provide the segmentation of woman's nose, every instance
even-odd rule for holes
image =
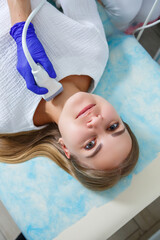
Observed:
[[[97,127],[101,124],[102,120],[102,116],[100,115],[93,115],[95,116],[91,116],[91,117],[87,123],[87,127],[91,128],[96,127]]]

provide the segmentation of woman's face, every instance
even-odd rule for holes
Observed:
[[[103,98],[97,95],[91,94],[84,92],[78,92],[68,99],[65,104],[60,116],[58,124],[60,132],[62,137],[59,141],[61,144],[67,157],[69,158],[71,154],[75,155],[82,165],[89,168],[101,170],[109,169],[117,167],[121,162],[123,162],[128,155],[131,149],[132,145],[132,141],[130,136],[121,119],[112,105]]]

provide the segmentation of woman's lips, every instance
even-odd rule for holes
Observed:
[[[95,106],[95,104],[91,104],[87,106],[80,111],[77,116],[76,119],[81,115],[88,111],[90,109]]]

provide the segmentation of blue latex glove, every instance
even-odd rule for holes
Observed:
[[[46,94],[48,91],[48,89],[41,87],[37,86],[32,73],[31,68],[24,54],[24,52],[22,46],[22,35],[23,29],[25,22],[19,22],[12,26],[11,31],[10,29],[10,34],[16,42],[17,46],[17,69],[18,71],[26,81],[27,88],[33,92],[40,95],[42,94]],[[40,63],[43,67],[48,73],[51,78],[56,78],[56,74],[52,65],[52,64],[48,58],[42,45],[38,39],[36,35],[34,27],[32,23],[31,22],[28,28],[26,40],[28,49],[32,57],[36,63]]]

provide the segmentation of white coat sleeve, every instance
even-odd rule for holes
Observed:
[[[135,18],[139,11],[140,11],[143,0],[101,0],[101,1],[105,7],[106,10],[109,17],[112,22],[117,28],[121,30],[125,30],[129,25],[131,21]]]

